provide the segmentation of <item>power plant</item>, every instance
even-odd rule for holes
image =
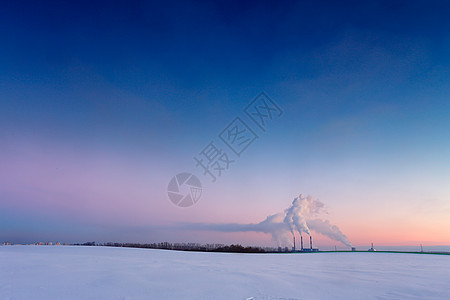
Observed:
[[[293,245],[291,249],[287,248],[289,247],[284,247],[278,246],[278,252],[285,252],[298,253],[309,252],[307,253],[314,252],[319,252],[319,249],[313,247],[312,235],[308,234],[309,236],[309,247],[304,247],[303,239],[303,235],[301,233],[300,236],[300,249],[297,249],[296,238],[294,233],[292,233],[293,243]],[[355,252],[357,248],[353,247],[352,246],[350,251]],[[373,244],[372,242],[372,247],[368,250],[371,251],[377,251],[373,248]],[[335,247],[335,251],[337,251],[336,245]]]
[[[301,246],[300,250],[296,250],[295,237],[295,235],[293,235],[293,245],[292,252],[317,252],[320,250],[317,248],[313,248],[312,240],[312,236],[311,235],[309,236],[310,242],[309,248],[304,248],[303,245],[303,237],[300,233],[301,241]]]

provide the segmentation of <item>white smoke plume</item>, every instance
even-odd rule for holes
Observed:
[[[314,219],[313,220],[309,220],[308,223],[313,230],[332,239],[340,242],[349,247],[353,247],[352,246],[346,235],[342,233],[340,229],[335,225],[330,224],[329,220]]]
[[[302,193],[299,196],[293,200],[292,204],[286,211],[286,215],[284,221],[288,226],[292,234],[294,234],[294,230],[297,230],[300,234],[303,232],[308,233],[306,234],[311,235],[307,222],[308,217],[319,213],[322,208],[324,207],[323,203],[317,200],[313,196],[309,196],[305,197]]]
[[[306,196],[301,194],[294,199],[291,205],[284,213],[280,213],[268,216],[266,219],[259,223],[241,224],[234,223],[230,224],[213,224],[197,223],[183,224],[183,227],[188,229],[229,232],[262,232],[271,234],[274,241],[279,245],[290,245],[292,241],[292,236],[296,231],[300,234],[305,233],[311,236],[311,230],[328,237],[333,240],[340,242],[351,248],[351,244],[346,236],[337,226],[332,224],[327,220],[320,219],[318,216],[325,211],[324,204],[310,195]]]

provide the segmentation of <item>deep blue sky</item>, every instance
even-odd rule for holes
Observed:
[[[217,1],[191,2],[163,1],[91,2],[11,1],[0,6],[0,161],[1,165],[0,214],[0,240],[30,241],[37,239],[101,239],[100,234],[108,234],[109,240],[126,240],[125,228],[179,221],[219,221],[254,222],[277,210],[282,211],[297,193],[314,194],[330,205],[347,231],[358,223],[385,214],[385,222],[398,224],[407,215],[404,227],[410,228],[409,219],[444,219],[450,211],[449,168],[450,146],[449,131],[450,3],[446,1]],[[261,91],[266,91],[286,112],[220,182],[206,188],[202,201],[186,214],[170,204],[164,191],[171,176],[182,171],[197,172],[191,158],[220,132]],[[438,244],[450,236],[450,225],[447,220],[437,224],[430,221],[422,226],[445,234],[432,240]],[[194,239],[188,235],[168,233],[130,238],[135,240]],[[351,223],[347,213],[355,207],[358,202],[360,218]],[[421,207],[432,201],[433,210],[423,217]],[[122,213],[123,217],[113,221],[106,217]]]

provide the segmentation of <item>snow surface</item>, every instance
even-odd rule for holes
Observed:
[[[61,246],[0,246],[0,299],[250,299],[254,300],[265,299],[450,299],[450,256],[442,255],[354,252],[343,253],[245,254],[187,252],[144,249]]]

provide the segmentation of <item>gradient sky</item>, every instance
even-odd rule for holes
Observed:
[[[327,205],[330,221],[338,225],[354,245],[367,245],[371,242],[384,245],[450,245],[450,25],[448,1],[217,1],[184,2],[170,1],[86,2],[8,1],[0,7],[0,241],[24,242],[45,241],[66,241],[211,242],[274,245],[269,235],[252,233],[222,233],[186,230],[175,225],[182,223],[255,223],[284,210],[299,193],[314,195]],[[264,90],[285,112],[270,124],[265,133],[254,128],[259,137],[214,184],[195,165],[193,158],[236,117],[246,117],[242,109]],[[192,207],[180,208],[169,202],[166,186],[173,175],[188,171],[198,176],[204,188],[202,198]],[[334,245],[333,241],[317,236],[319,248]]]

